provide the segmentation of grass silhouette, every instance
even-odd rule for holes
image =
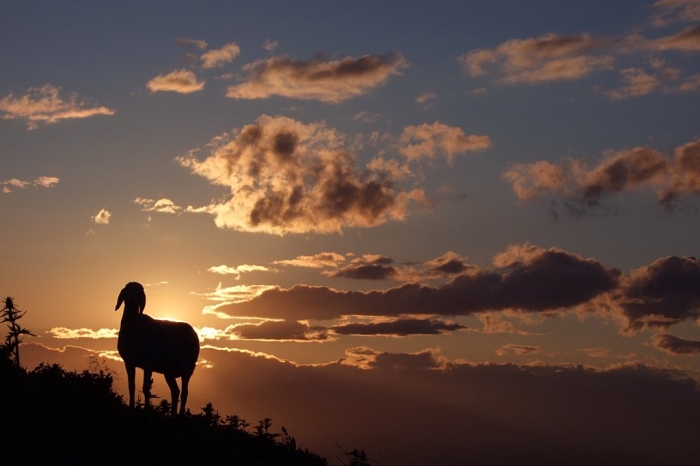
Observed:
[[[221,417],[210,402],[200,414],[170,415],[168,401],[164,400],[159,407],[147,408],[142,404],[133,409],[128,408],[120,395],[114,391],[112,374],[107,370],[93,367],[81,372],[66,371],[58,364],[42,364],[30,372],[14,365],[6,348],[2,348],[0,356],[0,410],[2,417],[0,440],[2,462],[6,464],[101,464],[108,465],[173,463],[257,465],[328,465],[326,459],[297,447],[296,440],[283,428],[281,434],[273,433],[271,419],[262,419],[253,433],[246,430],[248,423],[237,416]]]

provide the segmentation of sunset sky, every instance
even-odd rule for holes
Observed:
[[[697,391],[687,390],[687,378],[700,379],[700,150],[700,0],[479,2],[467,0],[427,2],[386,1],[134,2],[3,2],[0,6],[0,219],[0,292],[28,312],[21,323],[35,334],[22,349],[28,369],[44,360],[82,371],[93,354],[121,372],[115,341],[122,312],[113,312],[119,290],[130,280],[145,285],[148,312],[153,317],[188,321],[198,330],[203,351],[190,388],[193,412],[210,400],[222,413],[236,413],[253,422],[269,416],[321,455],[338,454],[336,446],[364,449],[381,464],[459,464],[464,457],[480,458],[498,442],[538,449],[537,434],[575,435],[617,421],[621,431],[648,421],[667,433],[669,448],[684,444],[687,420],[669,421],[662,412],[700,411]],[[573,452],[604,441],[604,431],[590,437],[555,444]],[[575,405],[590,417],[570,424],[557,409]],[[408,441],[414,422],[430,432],[421,438],[436,450]],[[480,437],[460,444],[460,430],[479,425]],[[160,375],[153,390],[165,398],[168,389]],[[626,436],[645,444],[641,426]],[[583,405],[578,390],[593,386]]]

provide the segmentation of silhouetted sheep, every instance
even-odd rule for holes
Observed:
[[[135,386],[135,368],[142,368],[144,373],[143,390],[146,406],[150,405],[150,389],[152,372],[162,373],[171,391],[172,403],[172,414],[176,413],[180,390],[175,379],[181,377],[182,383],[180,414],[184,414],[188,393],[188,383],[194,371],[199,352],[199,338],[192,327],[188,323],[154,319],[143,313],[146,303],[146,296],[142,284],[130,282],[120,291],[115,311],[124,303],[124,309],[118,339],[118,351],[125,363],[129,389],[129,404],[133,409]]]

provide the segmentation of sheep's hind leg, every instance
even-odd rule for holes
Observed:
[[[129,407],[134,409],[135,399],[135,372],[136,368],[134,365],[126,364],[125,363],[125,367],[127,375],[128,382],[129,398]]]
[[[171,408],[171,414],[174,416],[177,412],[177,408],[180,391],[179,386],[178,388],[176,377],[169,374],[164,374],[167,383],[170,389],[171,393],[171,399],[172,403]]]
[[[184,415],[185,411],[186,403],[188,395],[188,385],[190,378],[192,374],[183,374],[181,378],[182,380],[181,406],[180,407],[180,415]]]

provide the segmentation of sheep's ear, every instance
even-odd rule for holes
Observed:
[[[140,313],[143,313],[145,309],[146,303],[146,295],[144,290],[142,288],[141,293]]]
[[[124,300],[124,297],[126,289],[125,287],[124,289],[122,289],[118,297],[118,300],[115,309],[115,311],[119,309]]]

